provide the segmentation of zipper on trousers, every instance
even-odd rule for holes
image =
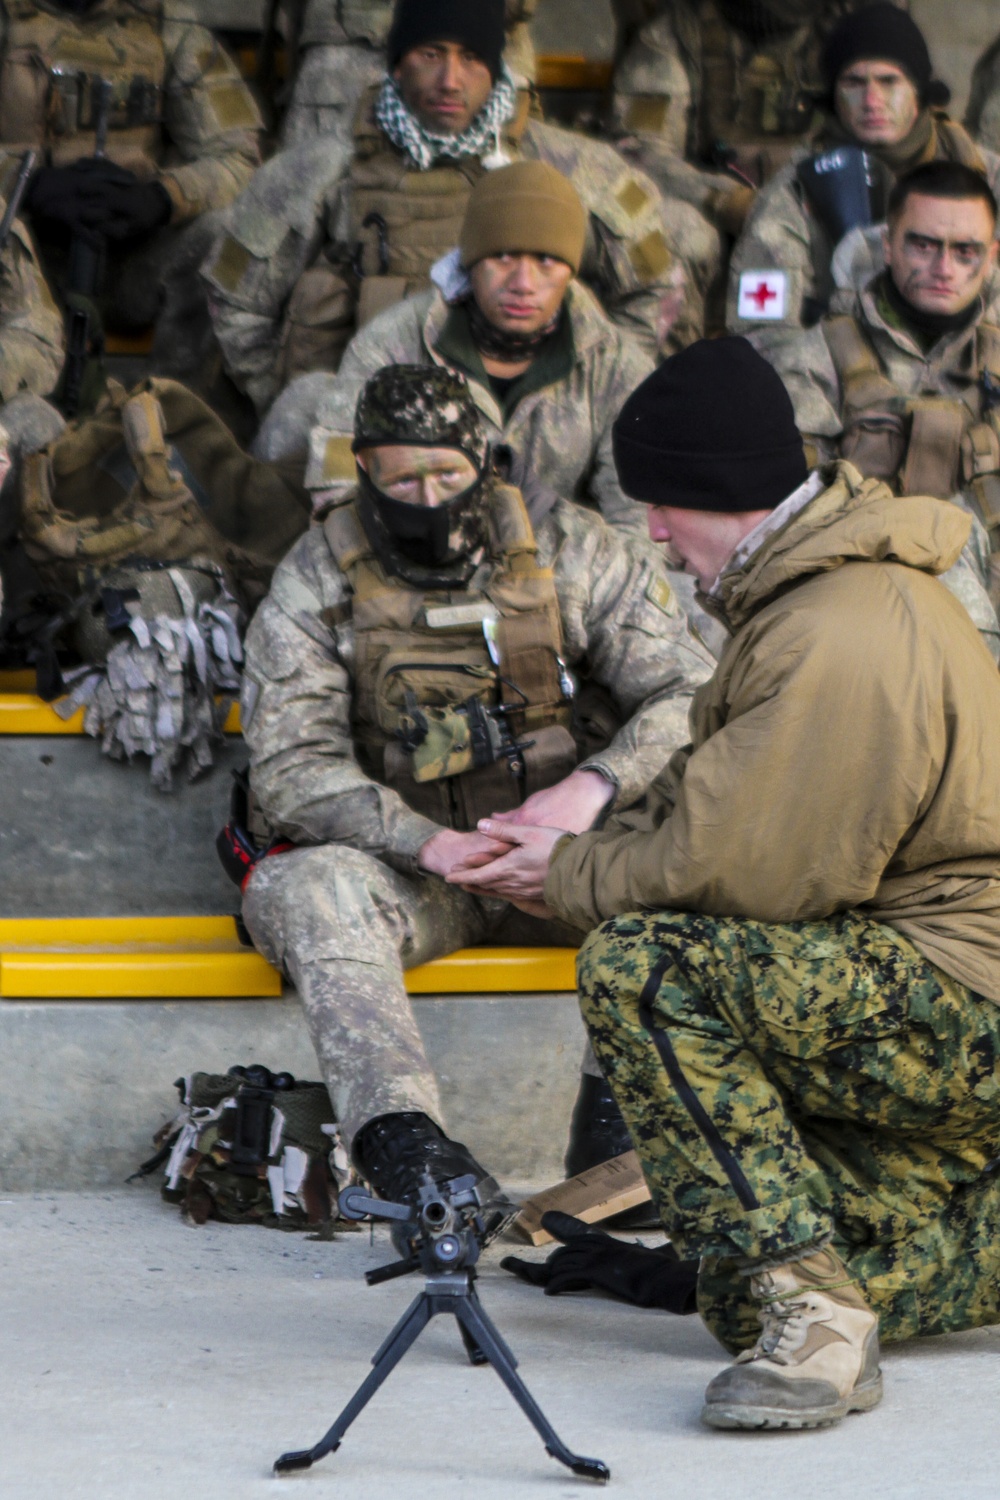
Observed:
[[[638,1010],[640,1023],[651,1035],[671,1083],[719,1165],[726,1175],[743,1208],[749,1211],[760,1207],[759,1201],[744,1173],[682,1070],[667,1032],[655,1022],[652,1006],[661,984],[670,957],[662,957],[649,976],[640,994]]]

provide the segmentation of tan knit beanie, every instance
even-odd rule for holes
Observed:
[[[469,199],[460,237],[461,264],[467,269],[486,257],[505,253],[549,255],[570,265],[575,275],[579,270],[585,241],[587,216],[573,184],[552,166],[539,161],[521,161],[485,174],[475,185]]]

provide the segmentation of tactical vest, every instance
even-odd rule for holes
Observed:
[[[376,558],[353,503],[334,510],[323,525],[328,544],[351,589],[350,609],[333,610],[326,621],[332,628],[351,615],[354,639],[354,693],[352,730],[358,762],[369,777],[397,791],[411,808],[454,830],[473,830],[481,817],[518,806],[527,795],[561,781],[579,761],[571,729],[573,688],[564,663],[561,617],[552,571],[537,565],[534,534],[518,490],[496,484],[491,497],[491,555],[495,565],[481,593],[464,589],[423,591],[389,575]],[[495,756],[489,763],[472,765],[466,729],[494,737]]]
[[[705,0],[698,6],[701,81],[697,125],[697,149],[702,159],[708,159],[717,143],[735,149],[739,158],[754,154],[751,148],[766,147],[769,176],[788,158],[815,121],[816,100],[823,87],[819,68],[820,30],[814,22],[784,31],[755,45],[736,31],[713,0]]]
[[[822,326],[840,382],[843,428],[840,453],[868,477],[883,479],[901,495],[926,494],[948,499],[960,489],[968,491],[983,523],[990,531],[993,550],[1000,548],[1000,327],[983,323],[976,330],[976,356],[981,379],[962,397],[902,396],[886,374],[864,326],[851,315],[827,318]],[[995,388],[997,406],[986,396]]]
[[[4,0],[8,17],[6,48],[0,68],[0,142],[11,151],[41,147],[50,163],[58,166],[95,153],[95,85],[103,79],[113,84],[106,148],[108,157],[146,179],[156,174],[162,153],[160,128],[166,60],[162,37],[162,9],[157,0],[112,0],[81,16],[47,8],[33,0]]]
[[[234,439],[191,393],[173,381],[152,379],[130,396],[115,382],[95,415],[75,424],[47,448],[24,458],[21,473],[21,541],[45,588],[73,599],[92,593],[105,575],[127,563],[166,565],[201,560],[221,570],[231,590],[246,605],[255,604],[266,592],[277,556],[243,547],[214,523],[212,513],[239,514],[223,491],[233,471],[248,506],[272,508],[277,530],[290,506],[290,488],[271,466],[242,462]],[[214,443],[205,443],[205,422],[218,428]]]
[[[431,266],[458,244],[470,192],[485,170],[479,158],[471,157],[417,172],[404,154],[394,149],[375,122],[373,110],[378,88],[367,94],[355,123],[355,151],[347,178],[349,210],[346,223],[336,227],[337,245],[330,256],[325,248],[318,260],[300,275],[285,309],[275,370],[281,389],[300,375],[315,370],[336,371],[353,334],[382,311],[429,287]],[[505,126],[502,138],[514,157],[531,110],[530,95],[522,93],[515,118]]]
[[[373,118],[377,88],[365,99],[354,129],[355,150],[348,177],[350,207],[348,237],[351,270],[360,282],[357,321],[361,327],[377,312],[429,287],[431,266],[458,244],[471,189],[486,171],[477,155],[448,161],[418,172],[406,156],[390,143]],[[504,128],[501,139],[515,157],[531,110],[530,95],[521,93],[515,117]]]

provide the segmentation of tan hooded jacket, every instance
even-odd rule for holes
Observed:
[[[968,537],[969,517],[949,503],[922,497],[898,498],[845,463],[836,466],[829,487],[739,567],[723,574],[717,593],[733,633],[714,678],[697,692],[691,709],[692,746],[674,755],[641,804],[612,818],[603,830],[560,842],[546,882],[546,900],[559,914],[584,930],[613,915],[643,908],[685,910],[778,922],[821,920],[850,907],[897,930],[946,973],[1000,1004],[1000,675],[963,609],[934,576],[953,564]]]

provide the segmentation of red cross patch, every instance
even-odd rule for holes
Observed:
[[[787,273],[777,270],[749,270],[740,275],[737,313],[739,318],[755,321],[784,319],[787,311]]]

